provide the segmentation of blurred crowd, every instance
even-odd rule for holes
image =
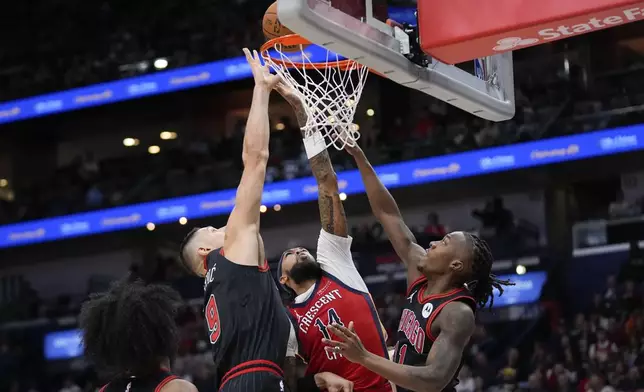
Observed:
[[[622,273],[623,280],[609,275],[604,287],[598,287],[592,300],[585,301],[588,305],[586,310],[578,313],[566,311],[566,300],[557,299],[557,311],[546,311],[545,302],[541,304],[542,316],[538,321],[527,324],[516,321],[508,321],[492,324],[479,324],[465,353],[457,392],[535,391],[582,392],[644,391],[644,312],[642,308],[644,297],[644,284],[630,280],[629,273]],[[39,353],[31,350],[26,339],[34,337],[22,332],[23,340],[4,337],[0,344],[0,389],[15,392],[94,392],[100,387],[97,375],[89,364],[80,359],[71,361],[54,371],[51,364],[43,364]],[[176,317],[180,327],[181,344],[173,369],[175,373],[190,380],[203,392],[213,391],[212,360],[203,325],[201,299],[189,300]],[[388,332],[388,345],[394,345],[401,309],[404,303],[404,285],[387,285],[386,289],[372,292],[382,321]],[[74,314],[77,310],[73,307],[62,307],[58,317]],[[44,373],[37,373],[41,366],[50,370]],[[15,379],[16,375],[28,375],[19,381]],[[509,330],[514,337],[511,342],[507,338]],[[5,331],[6,322],[0,326]]]
[[[0,83],[4,86],[0,95],[2,101],[93,84],[155,71],[153,63],[156,58],[165,58],[172,68],[201,63],[240,55],[241,47],[256,47],[263,42],[259,20],[272,0],[239,0],[222,3],[199,0],[187,0],[182,2],[141,0],[135,3],[124,1],[108,1],[90,2],[53,0],[55,1],[16,2],[7,5],[0,24],[3,51],[0,55]],[[11,22],[21,20],[20,25]]]
[[[361,127],[362,135],[360,142],[373,164],[402,161],[591,131],[644,122],[644,68],[636,68],[598,78],[592,89],[583,91],[583,99],[574,96],[581,94],[573,81],[555,76],[551,80],[541,79],[527,69],[517,91],[517,114],[514,119],[501,123],[491,123],[472,116],[464,116],[463,112],[437,100],[429,99],[430,105],[418,108],[407,118],[396,118],[393,125],[384,129],[376,117]],[[230,133],[219,133],[210,138],[199,137],[191,138],[189,133],[183,134],[173,144],[156,155],[145,154],[98,160],[90,152],[78,157],[69,165],[58,170],[56,175],[48,181],[29,184],[12,189],[11,197],[0,197],[0,222],[29,220],[229,188],[236,186],[241,170],[241,149],[245,123],[241,120]],[[297,126],[288,118],[274,119],[267,183],[310,175],[310,171]],[[338,171],[353,168],[353,161],[344,153],[332,151],[332,159]]]
[[[7,4],[0,18],[1,41],[3,50],[0,54],[0,84],[4,87],[0,93],[0,101],[4,101],[99,83],[154,72],[154,61],[161,58],[167,60],[169,69],[188,66],[241,55],[241,47],[258,48],[264,41],[261,25],[262,16],[273,0],[236,0],[223,3],[201,0],[185,0],[181,2],[141,0],[135,3],[124,1],[99,1],[89,3],[77,0],[37,0],[28,3],[18,2]],[[389,2],[395,5],[414,5],[415,0],[397,0]],[[12,23],[20,19],[20,24]]]
[[[610,276],[601,291],[596,294],[590,307],[586,312],[556,320],[547,339],[537,341],[520,351],[516,348],[497,348],[494,339],[481,326],[475,334],[466,360],[467,366],[461,370],[461,383],[456,390],[469,392],[489,390],[572,391],[588,391],[599,392],[644,390],[644,315],[641,308],[643,297],[642,284],[629,280],[617,283],[615,276]],[[504,354],[495,357],[499,351]]]

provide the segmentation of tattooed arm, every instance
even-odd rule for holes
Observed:
[[[342,237],[348,237],[347,221],[344,209],[339,196],[339,191],[336,173],[335,173],[327,149],[308,159],[318,186],[318,202],[322,228],[328,233]],[[307,120],[307,115],[302,102],[298,96],[290,89],[280,83],[276,89],[287,101],[294,109],[300,128],[305,127]]]
[[[325,345],[331,346],[331,350],[340,353],[349,360],[360,364],[403,388],[418,392],[439,391],[443,390],[454,376],[460,365],[463,352],[475,328],[474,314],[470,307],[461,302],[452,302],[447,304],[434,321],[434,325],[440,331],[432,346],[424,366],[413,366],[397,364],[387,359],[366,351],[359,338],[352,329],[352,323],[349,328],[332,324],[329,329],[339,340],[324,340]]]

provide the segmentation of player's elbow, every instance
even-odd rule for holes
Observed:
[[[437,370],[439,369],[434,369],[433,370],[431,366],[427,367],[427,371],[417,380],[417,391],[442,391],[446,387],[452,377],[448,374]]]
[[[266,166],[269,158],[269,154],[268,149],[260,148],[249,148],[245,149],[242,155],[242,160],[245,167]]]
[[[329,191],[338,191],[339,187],[338,188],[337,176],[335,172],[332,170],[327,172],[315,174],[316,179],[320,188]]]

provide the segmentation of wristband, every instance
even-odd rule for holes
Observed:
[[[303,141],[308,160],[316,156],[322,152],[326,150],[326,145],[324,137],[319,131],[315,131],[312,135],[304,138]]]

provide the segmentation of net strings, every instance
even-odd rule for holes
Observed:
[[[268,64],[283,80],[287,84],[294,89],[304,103],[307,116],[306,125],[302,127],[305,137],[309,137],[319,131],[325,138],[327,148],[333,146],[339,150],[343,149],[347,146],[354,147],[360,135],[357,125],[353,121],[357,106],[362,94],[368,73],[368,68],[354,61],[350,61],[348,67],[343,70],[337,65],[340,60],[339,55],[326,51],[326,67],[321,68],[307,69],[305,65],[313,63],[305,47],[300,46],[299,54],[285,53],[282,49],[282,45],[278,43],[273,48],[281,61],[277,64],[266,51],[263,57]]]

